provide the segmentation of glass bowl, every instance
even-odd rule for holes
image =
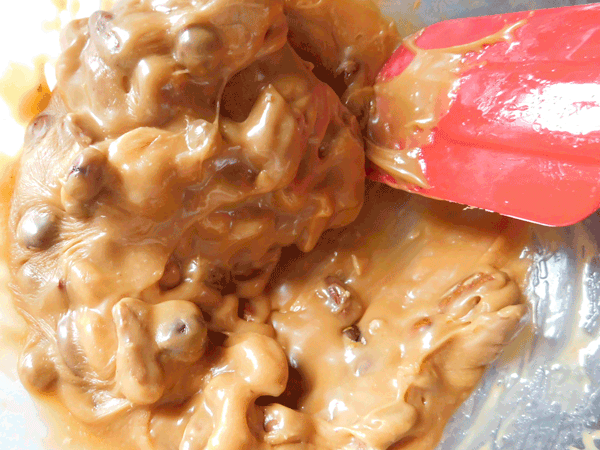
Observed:
[[[530,321],[501,357],[487,372],[479,387],[459,409],[447,427],[437,450],[583,450],[600,449],[600,308],[600,211],[578,225],[562,228],[534,227],[534,238],[528,250],[533,254],[534,262],[526,295],[530,308]],[[33,401],[20,383],[16,374],[17,346],[5,347],[0,355],[0,448],[4,450],[83,449],[86,433],[74,425],[61,424],[59,415],[51,413],[47,406]],[[57,32],[49,24],[68,21],[68,11],[57,12],[50,0],[25,0],[12,3],[0,21],[0,39],[16,43],[0,56],[0,67],[4,68],[15,59],[24,62],[42,52],[53,54],[57,49]],[[379,0],[384,12],[397,20],[401,32],[407,34],[436,21],[454,18],[587,3],[583,1],[552,0],[416,0]],[[0,286],[0,342],[20,342],[23,330],[21,320],[12,309],[4,286]],[[20,145],[22,130],[8,117],[8,109],[0,109],[0,128],[5,136],[9,136],[4,152],[11,153]],[[99,0],[81,0],[79,16],[103,6]],[[19,40],[43,39],[44,45],[19,47]],[[49,29],[50,36],[35,33],[37,24]],[[5,274],[5,267],[0,267],[0,278]],[[80,4],[72,0],[67,5]]]

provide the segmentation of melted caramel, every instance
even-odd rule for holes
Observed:
[[[364,209],[355,223],[342,231],[327,232],[314,252],[283,264],[273,283],[271,294],[274,308],[272,323],[293,367],[303,375],[306,387],[298,401],[299,410],[336,429],[327,448],[387,448],[395,442],[402,442],[401,449],[433,449],[447,419],[479,380],[485,366],[500,350],[494,343],[506,342],[525,311],[516,282],[523,283],[527,264],[518,257],[527,238],[527,225],[476,211],[464,211],[458,206],[408,196],[388,188],[374,185],[369,188]],[[328,299],[332,292],[327,287],[332,277],[349,295],[341,309],[332,309]],[[364,262],[357,272],[355,262],[358,258]],[[354,326],[351,335],[344,331]]]
[[[63,53],[57,64],[57,85],[49,105],[28,126],[24,149],[0,193],[6,220],[8,258],[15,304],[25,319],[28,336],[13,339],[24,346],[18,368],[27,388],[41,395],[77,448],[138,448],[158,450],[342,449],[433,448],[449,416],[475,386],[485,369],[511,337],[525,311],[520,293],[527,265],[518,258],[528,231],[518,222],[421,199],[413,199],[383,186],[368,185],[365,208],[364,147],[357,118],[370,98],[374,77],[397,43],[397,30],[368,1],[330,1],[217,0],[203,9],[186,0],[143,2],[130,0],[69,25],[62,34]],[[303,49],[316,67],[300,58],[295,51]],[[78,421],[62,420],[67,411]]]
[[[375,4],[369,0],[284,0],[290,29],[290,43],[302,58],[315,64],[315,74],[331,85],[342,98],[347,107],[362,121],[367,112],[372,86],[379,71],[390,55],[400,42],[400,36],[394,22],[382,16]]]

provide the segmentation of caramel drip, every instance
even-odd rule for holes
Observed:
[[[421,152],[422,147],[431,143],[432,132],[442,118],[447,114],[456,98],[462,74],[475,66],[465,63],[466,54],[481,52],[485,47],[501,42],[510,42],[513,38],[513,32],[524,24],[525,19],[515,23],[507,25],[497,32],[471,43],[438,49],[423,49],[417,46],[416,42],[423,30],[405,39],[403,45],[414,54],[414,59],[402,73],[390,79],[374,84],[375,96],[368,129],[367,158],[391,176],[399,183],[413,184],[425,189],[429,188],[425,175],[426,171]],[[476,61],[477,66],[485,64],[485,61]]]

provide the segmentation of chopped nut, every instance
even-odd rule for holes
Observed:
[[[414,328],[415,330],[431,326],[432,324],[432,322],[430,318],[426,317],[419,319],[413,326],[413,330]]]
[[[350,291],[346,289],[340,280],[332,276],[328,276],[325,280],[326,285],[327,303],[333,313],[338,313],[345,309],[348,306],[351,295]]]
[[[353,325],[349,327],[348,327],[343,330],[343,333],[346,337],[354,342],[360,342],[364,344],[366,342],[358,326],[357,325]]]
[[[494,278],[491,274],[480,272],[464,280],[451,289],[441,300],[439,304],[441,312],[446,312],[449,306],[459,297],[468,290],[474,290],[483,284],[494,280]]]

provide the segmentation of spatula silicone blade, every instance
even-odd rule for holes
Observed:
[[[395,96],[377,89],[373,104],[377,114],[376,126],[388,130],[386,148],[398,150],[398,155],[412,155],[426,183],[415,183],[371,162],[368,172],[370,178],[403,189],[427,196],[456,202],[543,224],[555,226],[570,225],[583,219],[600,207],[600,4],[588,5],[445,21],[426,28],[399,47],[379,74],[378,86],[396,81],[396,88],[417,91],[414,86],[404,85],[399,77],[415,63],[415,46],[423,50],[463,46],[464,51],[454,69],[455,80],[449,92],[443,92],[434,100],[437,117],[427,125],[413,124],[421,138],[418,146],[392,131],[406,125],[408,104],[399,105]],[[437,67],[425,65],[419,69],[422,76],[447,80],[444,74],[435,73]],[[468,44],[493,35],[498,38],[472,48]]]

